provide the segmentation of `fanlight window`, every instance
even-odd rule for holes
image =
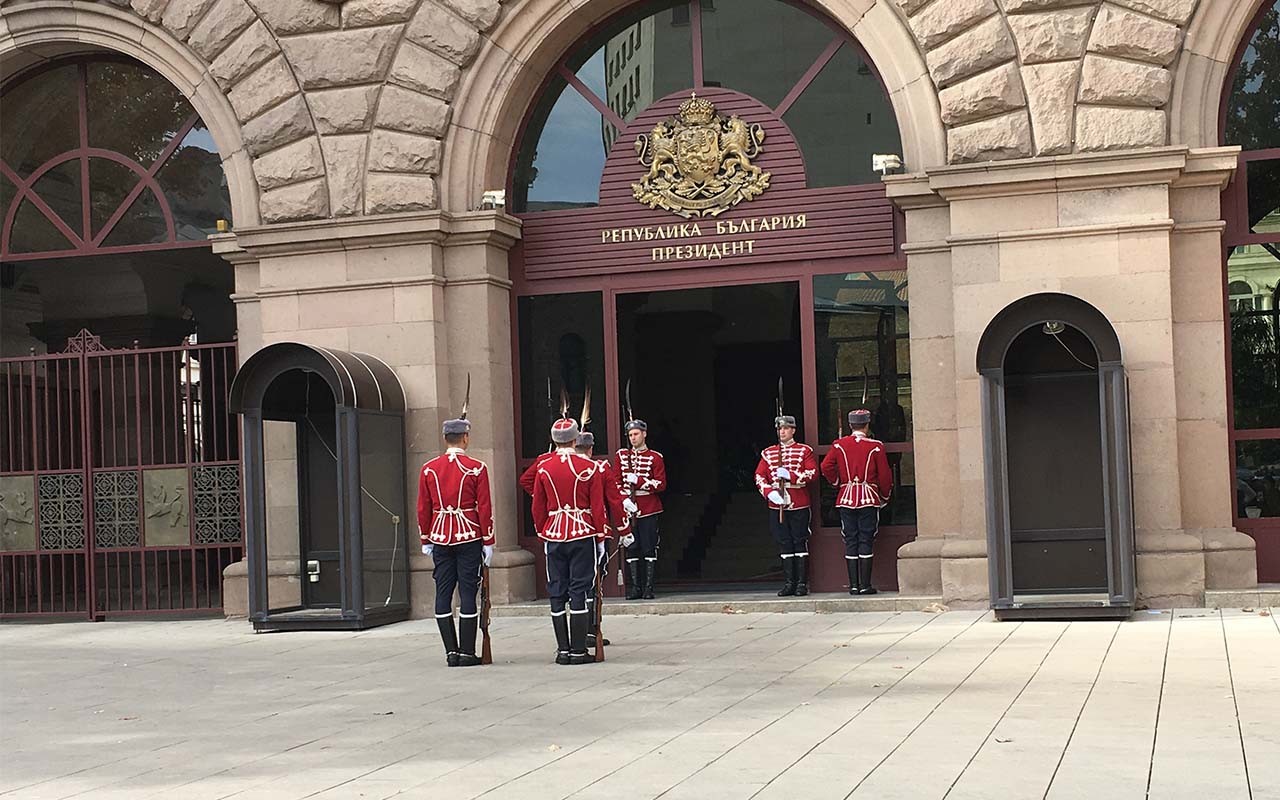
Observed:
[[[607,154],[623,128],[648,106],[673,92],[720,86],[747,94],[773,109],[792,131],[803,153],[809,188],[869,183],[878,179],[870,164],[872,153],[901,153],[900,136],[890,102],[865,53],[845,30],[799,5],[778,0],[740,0],[730,3],[676,2],[646,2],[630,9],[574,48],[553,72],[526,121],[512,176],[512,209],[518,212],[597,206],[599,184]]]
[[[59,62],[6,84],[0,96],[4,109],[0,145],[0,257],[12,261],[106,252],[121,252],[201,245],[220,219],[230,219],[229,195],[219,155],[207,128],[185,97],[158,74],[138,62],[122,58],[100,58]]]

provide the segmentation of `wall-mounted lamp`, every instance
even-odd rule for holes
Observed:
[[[891,171],[901,169],[903,165],[901,157],[895,154],[872,154],[872,161],[873,170],[880,173],[882,176],[887,174]]]

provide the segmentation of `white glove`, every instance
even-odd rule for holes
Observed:
[[[767,497],[768,501],[773,504],[779,506],[786,505],[786,500],[778,490],[775,489],[770,491]]]
[[[629,497],[624,499],[622,504],[625,511],[629,514],[637,514],[639,510],[638,505]]]
[[[482,550],[483,551],[482,558],[484,566],[488,567],[491,563],[492,558],[495,548],[493,545],[483,545]]]
[[[605,553],[605,546],[603,540],[598,540],[596,544],[596,557],[597,561],[603,560]]]
[[[635,542],[635,538],[634,534],[628,533],[620,539],[620,543],[624,548],[628,548],[632,546]]]
[[[775,480],[780,480],[789,481],[792,476],[789,470],[784,467],[779,467],[774,470],[774,476]]]
[[[634,473],[624,473],[624,481],[629,485],[638,485],[640,481],[638,474]]]
[[[422,553],[427,556],[431,556],[432,554],[433,546],[430,544],[423,544],[421,547]]]

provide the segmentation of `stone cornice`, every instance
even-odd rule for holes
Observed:
[[[215,252],[227,256],[242,250],[252,259],[274,256],[322,253],[384,247],[425,244],[446,247],[481,244],[509,250],[520,237],[521,221],[500,211],[477,211],[455,214],[439,211],[285,223],[246,228],[213,237]]]

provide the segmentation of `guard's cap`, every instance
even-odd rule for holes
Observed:
[[[588,431],[581,431],[576,438],[575,446],[582,448],[594,446],[594,434]]]
[[[780,415],[775,418],[775,428],[780,428],[785,426],[793,428],[797,428],[795,416],[790,415]]]
[[[573,444],[577,439],[579,432],[579,426],[577,421],[569,418],[563,418],[558,420],[552,425],[551,432],[551,437],[552,441],[558,444]]]
[[[647,431],[647,423],[642,420],[635,419],[627,422],[624,427],[624,432],[629,432],[632,430],[636,430]]]
[[[471,424],[469,420],[465,419],[451,419],[445,421],[442,427],[445,436],[467,434],[471,431]]]
[[[849,412],[848,417],[850,426],[861,426],[869,424],[871,420],[871,411],[864,409],[857,409]]]

